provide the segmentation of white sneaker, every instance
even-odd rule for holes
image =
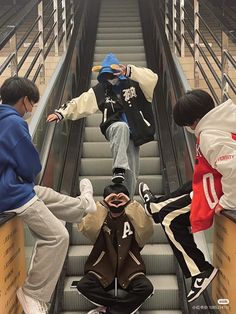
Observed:
[[[106,313],[106,307],[100,306],[102,307],[99,307],[88,312],[87,314],[101,314]]]
[[[90,181],[90,180],[85,178],[80,181],[80,190],[81,196],[85,197],[87,201],[87,207],[85,211],[85,213],[92,213],[96,211],[97,209],[96,205],[93,198],[93,187]]]
[[[17,296],[20,303],[23,309],[25,314],[48,314],[48,308],[46,303],[42,301],[40,301],[29,296],[24,293],[21,287],[17,290]]]

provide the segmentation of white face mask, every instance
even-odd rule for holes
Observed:
[[[32,112],[29,112],[24,104],[25,111],[24,115],[21,117],[25,120],[26,120],[30,118],[32,114]]]
[[[195,134],[195,130],[191,129],[189,126],[185,126],[185,128],[189,133],[194,134]]]
[[[107,81],[113,85],[113,86],[117,84],[119,80],[118,78],[114,78]]]
[[[30,118],[32,114],[32,112],[26,111],[24,115],[21,117],[25,120],[26,120]]]

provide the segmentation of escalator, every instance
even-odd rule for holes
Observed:
[[[158,132],[154,141],[141,146],[140,161],[141,166],[139,180],[147,183],[155,194],[162,194],[178,187],[186,178],[180,171],[191,174],[190,160],[180,152],[187,149],[182,130],[176,129],[171,118],[171,104],[181,93],[181,87],[175,97],[170,93],[170,84],[177,84],[177,80],[172,77],[168,79],[165,69],[167,67],[163,54],[160,59],[161,46],[152,40],[153,30],[151,20],[147,19],[149,7],[141,0],[120,1],[110,0],[101,0],[101,4],[97,1],[88,1],[87,11],[83,13],[83,18],[87,21],[78,34],[78,39],[74,38],[75,52],[71,58],[72,74],[65,75],[64,69],[60,72],[62,85],[59,84],[54,88],[65,92],[56,101],[62,103],[88,89],[90,85],[96,84],[96,75],[92,74],[91,81],[90,76],[92,65],[100,64],[106,54],[110,52],[115,53],[121,63],[149,67],[157,72],[160,80],[156,89],[153,103],[156,122]],[[85,176],[93,182],[95,200],[100,200],[105,186],[111,182],[111,168],[112,160],[109,144],[100,132],[99,125],[102,115],[98,112],[84,120],[74,122],[68,121],[58,124],[54,130],[49,131],[53,139],[55,146],[50,148],[42,184],[53,187],[64,193],[75,195],[79,193],[78,189],[79,181]],[[185,284],[164,233],[160,225],[155,225],[155,231],[153,236],[142,251],[147,270],[147,274],[155,288],[154,296],[145,302],[139,312],[141,314],[170,314],[191,313],[186,305],[185,292]],[[75,225],[67,225],[71,235],[69,251],[55,294],[50,313],[73,314],[86,314],[93,306],[73,289],[69,288],[73,280],[78,280],[83,274],[84,263],[92,247],[88,240],[81,235]],[[136,190],[135,199],[139,200],[138,191]],[[63,82],[63,76],[68,77],[68,81]],[[163,60],[157,66],[157,59]],[[172,129],[173,137],[169,129]]]
[[[114,1],[103,0],[101,3],[93,63],[94,66],[100,64],[106,54],[110,52],[114,53],[123,64],[133,64],[139,66],[146,66],[146,57],[144,47],[138,2],[135,0],[128,1],[123,0],[118,2]],[[147,274],[153,283],[155,288],[154,296],[145,303],[140,311],[141,314],[165,313],[174,314],[181,313],[176,272],[173,254],[160,225],[155,225],[155,234],[143,250],[143,256],[147,269]],[[111,179],[112,159],[109,144],[101,133],[99,127],[101,119],[101,113],[98,112],[86,119],[80,164],[79,181],[84,177],[89,178],[93,183],[95,199],[100,200],[104,187],[111,183]],[[83,274],[83,265],[92,247],[90,243],[78,232],[75,223],[72,228],[71,244],[69,248],[66,275],[64,284],[63,305],[63,314],[80,313],[84,313],[94,307],[84,298],[74,289],[69,288],[73,280],[78,280]],[[139,181],[143,181],[147,183],[155,194],[163,194],[163,182],[161,162],[158,141],[156,140],[141,147],[140,160],[140,172]],[[91,85],[96,84],[96,74],[92,74]],[[137,189],[135,198],[139,200]]]

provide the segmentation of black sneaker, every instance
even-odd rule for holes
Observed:
[[[208,286],[217,274],[218,270],[217,268],[212,267],[211,269],[203,272],[196,276],[192,278],[192,284],[191,289],[187,296],[187,301],[190,302],[191,302],[200,296],[200,295]]]
[[[120,168],[115,168],[117,169],[114,169],[112,178],[112,182],[116,184],[121,184],[125,179],[124,174],[125,176],[125,170]]]
[[[139,185],[139,194],[145,206],[146,214],[151,217],[152,215],[150,207],[150,202],[156,202],[155,199],[155,197],[150,190],[148,186],[148,185],[143,182],[142,181]]]

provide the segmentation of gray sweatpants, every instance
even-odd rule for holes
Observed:
[[[35,191],[38,197],[36,201],[21,213],[17,215],[21,217],[24,222],[28,226],[36,240],[36,246],[30,269],[29,270],[27,277],[23,286],[23,291],[28,295],[32,297],[45,302],[49,302],[61,272],[64,261],[67,253],[69,242],[69,235],[67,230],[60,220],[71,222],[80,222],[84,214],[87,204],[86,199],[82,197],[74,198],[59,193],[49,188],[39,186],[35,186]]]
[[[129,191],[131,199],[134,197],[135,191],[138,176],[139,172],[139,146],[134,146],[133,142],[130,138],[130,132],[128,127],[126,123],[122,122],[116,122],[111,124],[107,130],[106,135],[110,143],[112,153],[113,161],[113,167],[112,165],[113,170],[116,168],[121,168],[125,169],[125,181],[124,183]]]

